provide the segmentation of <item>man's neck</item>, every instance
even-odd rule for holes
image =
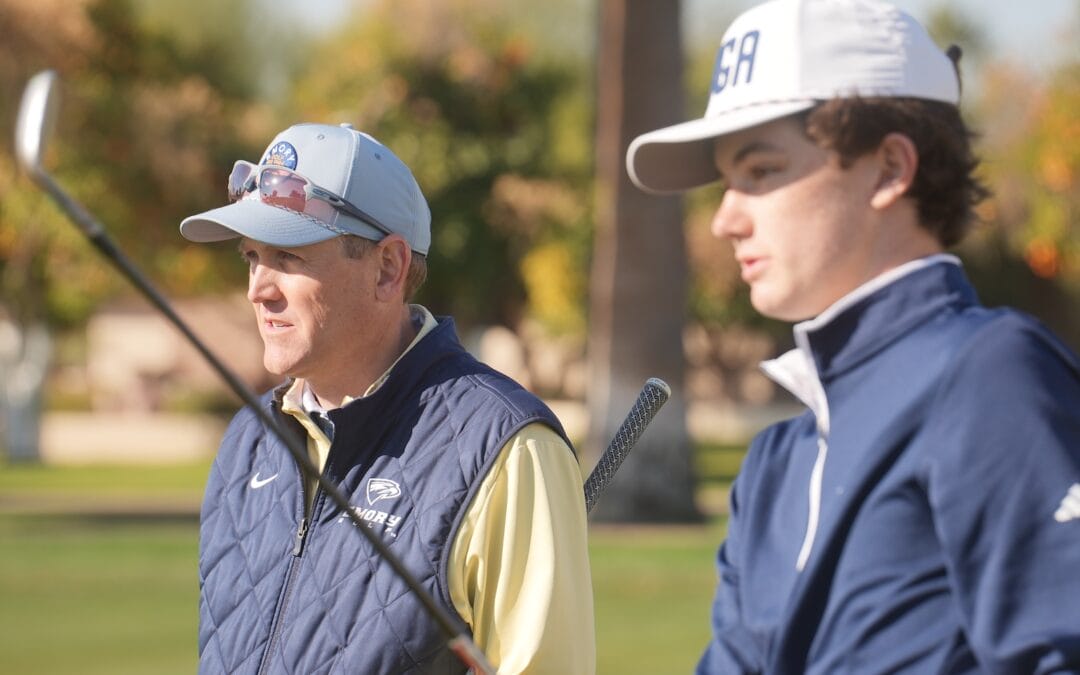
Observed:
[[[342,370],[354,370],[349,378],[339,377],[345,373],[334,373],[335,377],[326,379],[307,379],[306,383],[320,405],[327,410],[340,408],[346,401],[363,396],[373,384],[382,378],[408,348],[418,333],[420,327],[414,322],[409,305],[404,305],[400,318],[384,333],[384,337],[375,348],[367,350],[352,368],[347,364],[342,364]]]

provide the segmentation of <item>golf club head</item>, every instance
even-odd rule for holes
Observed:
[[[56,71],[46,70],[38,73],[30,79],[24,91],[17,119],[15,139],[15,152],[17,160],[24,170],[35,176],[41,172],[47,142],[52,133],[59,104],[59,97],[56,84],[58,79]]]

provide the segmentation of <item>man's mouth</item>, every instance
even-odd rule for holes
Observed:
[[[766,259],[762,257],[745,256],[738,258],[742,278],[745,282],[749,283],[755,280],[763,273],[766,263]]]

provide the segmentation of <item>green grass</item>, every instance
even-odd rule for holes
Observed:
[[[82,674],[191,673],[196,670],[197,594],[197,528],[195,523],[107,523],[72,517],[0,516],[0,627],[0,652],[4,673],[78,673]]]
[[[209,463],[187,465],[58,467],[16,464],[0,466],[0,661],[4,673],[77,673],[84,674],[191,673],[197,669],[197,524],[195,515]]]
[[[718,520],[710,526],[696,527],[640,528],[634,527],[596,528],[589,534],[596,615],[598,674],[624,674],[691,673],[709,638],[710,630],[709,614],[715,587],[714,555],[723,531]]]
[[[154,498],[163,494],[199,497],[209,469],[209,462],[160,466],[121,466],[103,465],[99,466],[61,467],[33,464],[0,464],[0,495],[22,496],[32,493],[59,493],[67,495],[81,493],[97,497],[111,497],[127,495],[136,495]]]
[[[196,667],[197,633],[197,526],[194,518],[154,507],[162,502],[196,504],[208,468],[205,464],[173,467],[92,467],[66,468],[0,466],[0,657],[3,673],[192,673]],[[595,598],[599,674],[690,672],[708,639],[710,606],[714,587],[714,553],[723,533],[723,519],[713,518],[708,525],[691,527],[640,527],[595,526],[589,535]],[[146,517],[92,508],[101,503],[144,505]],[[36,502],[82,506],[35,516],[26,507]],[[712,484],[723,484],[727,477],[713,475]]]
[[[705,482],[730,483],[737,474],[742,462],[746,449],[745,445],[702,444],[696,448],[693,458],[693,465],[699,477]]]

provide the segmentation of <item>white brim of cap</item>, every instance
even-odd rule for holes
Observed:
[[[180,225],[180,233],[188,240],[199,243],[214,242],[243,237],[274,246],[287,247],[299,247],[324,241],[343,234],[352,234],[376,240],[382,239],[383,234],[374,228],[358,220],[339,215],[338,220],[348,220],[348,230],[336,229],[309,216],[266,204],[256,199],[244,199],[231,204],[185,218]]]
[[[755,126],[809,109],[816,104],[816,100],[803,99],[796,101],[774,102],[751,106],[659,129],[639,136],[629,145],[626,161],[628,174],[635,185],[646,191],[658,194],[671,194],[714,182],[720,178],[715,164],[713,143],[718,137]]]

